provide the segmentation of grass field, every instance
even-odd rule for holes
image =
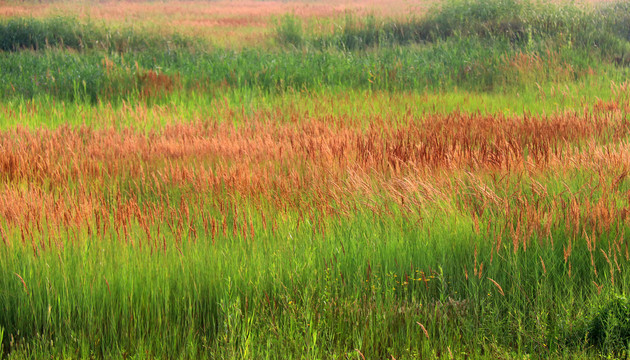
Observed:
[[[0,359],[627,359],[630,355],[630,191],[630,2],[536,2],[527,0],[361,1],[264,1],[64,2],[0,2]]]

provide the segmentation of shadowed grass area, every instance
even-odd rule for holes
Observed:
[[[194,39],[175,34],[168,38],[144,29],[130,26],[110,27],[103,25],[99,25],[90,21],[82,21],[77,18],[57,16],[43,19],[29,18],[9,18],[0,22],[0,51],[41,50],[48,48],[61,48],[81,51],[95,49],[119,53],[155,49],[174,50],[184,48],[192,48],[200,43]]]

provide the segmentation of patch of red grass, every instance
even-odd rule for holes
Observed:
[[[308,218],[352,212],[358,204],[373,209],[375,216],[388,216],[387,203],[396,203],[410,214],[419,214],[427,203],[449,203],[458,198],[457,208],[477,219],[485,213],[501,211],[508,220],[505,229],[515,239],[514,248],[526,247],[533,232],[547,233],[552,221],[565,224],[575,234],[588,228],[601,231],[630,216],[630,210],[618,208],[616,198],[624,196],[616,185],[619,167],[630,162],[630,145],[623,142],[630,130],[624,116],[596,111],[592,114],[562,114],[545,118],[466,114],[432,115],[421,118],[408,116],[395,129],[386,122],[374,121],[368,129],[356,127],[341,119],[312,119],[299,122],[278,123],[254,117],[236,127],[230,123],[205,122],[169,125],[158,131],[143,133],[128,129],[59,128],[55,130],[18,128],[0,133],[0,215],[9,225],[9,233],[20,231],[26,244],[33,232],[56,234],[63,229],[83,229],[96,233],[114,232],[133,241],[128,233],[131,223],[138,224],[151,238],[151,229],[167,223],[174,233],[192,229],[190,210],[208,207],[238,212],[239,198],[280,210],[290,208]],[[610,197],[597,199],[588,197],[567,201],[562,197],[551,197],[545,187],[533,177],[569,171],[576,168],[600,171],[602,181],[597,186]],[[513,192],[514,182],[500,180],[527,173],[535,198]],[[251,219],[238,217],[231,225],[235,234],[253,238]],[[226,222],[226,215],[221,218],[206,217],[207,224]],[[172,198],[169,189],[181,189],[182,199]],[[147,74],[147,80],[160,83],[158,74]]]

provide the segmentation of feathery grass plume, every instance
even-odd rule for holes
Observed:
[[[23,286],[24,290],[27,295],[29,294],[28,288],[24,279],[19,274],[15,273],[14,273],[19,279],[21,282]]]
[[[428,332],[424,326],[424,325],[419,322],[416,322],[421,328],[424,334],[427,339],[430,339]]]
[[[504,292],[502,288],[496,281],[491,278],[488,278],[488,280],[489,280],[495,285],[499,292],[502,296],[505,296]]]

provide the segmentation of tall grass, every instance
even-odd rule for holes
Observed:
[[[320,89],[402,91],[441,91],[459,89],[474,91],[494,91],[504,89],[515,89],[549,83],[560,84],[582,79],[595,72],[618,73],[612,76],[622,78],[625,71],[612,65],[603,65],[597,57],[566,47],[553,52],[529,53],[512,49],[508,42],[490,44],[480,39],[454,39],[423,47],[385,48],[377,51],[358,54],[334,51],[316,52],[289,51],[278,53],[252,49],[236,52],[229,50],[217,50],[206,53],[174,53],[152,52],[120,56],[99,53],[74,54],[56,50],[35,53],[25,52],[0,54],[0,66],[4,71],[0,86],[0,94],[9,99],[31,99],[48,95],[61,100],[88,99],[92,101],[142,100],[137,95],[143,91],[143,86],[156,85],[140,82],[140,77],[150,71],[170,77],[169,89],[209,94],[226,88],[255,90],[265,94],[279,94],[289,91],[316,91]]]
[[[356,18],[348,15],[335,33],[321,35],[306,33],[299,19],[289,16],[281,18],[277,31],[277,41],[285,47],[233,50],[204,47],[189,39],[162,38],[155,34],[131,28],[116,29],[62,18],[44,20],[28,19],[8,19],[0,27],[0,47],[5,50],[0,56],[0,68],[3,72],[0,94],[6,98],[32,99],[41,96],[49,96],[62,100],[97,101],[144,100],[176,90],[211,93],[226,86],[239,89],[246,88],[266,93],[327,88],[398,91],[440,91],[458,88],[473,91],[495,91],[549,83],[560,84],[578,80],[596,71],[616,69],[623,78],[629,41],[622,28],[628,13],[623,4],[603,5],[596,10],[569,5],[548,5],[519,1],[494,0],[489,2],[449,1],[423,18],[404,20],[385,20],[374,17]],[[148,72],[165,75],[155,85]],[[58,47],[81,50],[75,54]],[[158,86],[159,91],[144,88]]]
[[[595,303],[613,292],[626,292],[625,259],[616,254],[621,270],[614,269],[615,286],[611,285],[606,251],[618,234],[600,237],[592,263],[585,238],[571,239],[558,224],[548,238],[531,239],[527,249],[513,252],[510,234],[499,235],[501,226],[475,234],[471,217],[432,215],[431,222],[421,227],[406,223],[410,219],[394,209],[395,217],[375,217],[367,208],[344,220],[327,223],[325,236],[313,235],[315,218],[303,218],[300,227],[297,213],[267,214],[267,219],[280,219],[276,230],[264,229],[262,217],[252,217],[255,235],[230,235],[203,235],[202,216],[192,215],[200,238],[185,230],[179,246],[166,231],[167,247],[152,248],[140,224],[131,225],[126,240],[112,233],[105,237],[83,233],[77,243],[75,230],[68,229],[64,247],[41,251],[34,257],[29,245],[3,249],[2,289],[6,289],[1,320],[10,334],[20,334],[8,350],[15,354],[53,354],[74,353],[78,357],[165,356],[187,358],[206,356],[229,358],[268,356],[272,358],[301,357],[334,357],[359,351],[369,358],[402,358],[431,357],[451,351],[473,357],[496,357],[507,351],[553,358],[583,352],[591,343],[574,343],[574,337],[587,338],[580,330],[595,312]],[[571,262],[564,261],[562,250],[572,246]],[[20,243],[19,233],[9,237],[9,241]],[[238,211],[248,213],[256,208],[244,206]],[[600,270],[599,277],[591,271],[595,267]],[[159,236],[154,228],[151,236]]]
[[[85,21],[75,18],[59,16],[41,19],[33,18],[8,18],[0,22],[0,51],[40,50],[48,48],[62,48],[83,51],[90,49],[104,50],[110,52],[122,53],[132,51],[141,51],[155,49],[161,49],[172,51],[183,48],[193,48],[201,42],[175,33],[167,37],[163,35],[144,29],[127,26],[113,27],[95,23],[89,20]]]
[[[624,2],[599,5],[595,7],[581,6],[573,4],[552,4],[540,2],[513,0],[494,0],[481,2],[474,0],[453,0],[440,3],[424,15],[419,17],[412,14],[408,19],[382,19],[371,16],[360,18],[348,14],[334,30],[332,34],[303,34],[298,18],[289,16],[284,18],[277,30],[277,39],[281,44],[289,33],[300,41],[293,40],[293,44],[303,44],[319,49],[335,48],[349,51],[398,45],[434,43],[452,38],[474,38],[500,42],[507,41],[516,48],[529,50],[559,47],[565,44],[589,52],[593,51],[609,59],[627,52],[627,33],[625,27],[628,15],[628,8]]]
[[[551,358],[621,351],[617,341],[625,341],[623,327],[607,320],[606,301],[627,291],[627,192],[630,185],[622,165],[629,157],[624,109],[604,105],[592,114],[566,114],[544,119],[456,114],[408,119],[397,127],[375,121],[366,131],[343,118],[278,124],[253,119],[243,124],[207,122],[171,125],[142,134],[128,129],[15,129],[2,134],[0,213],[0,289],[4,289],[0,322],[12,339],[4,341],[13,357],[73,354],[77,357],[274,357],[333,357],[361,353],[370,358],[418,358],[453,352],[491,358],[512,352],[524,356],[535,354]],[[607,335],[589,336],[593,325]]]
[[[222,358],[354,358],[358,359],[479,358],[583,358],[628,356],[629,217],[630,107],[626,78],[627,8],[622,2],[595,9],[508,0],[474,1],[449,1],[424,17],[405,20],[346,17],[338,29],[328,34],[310,34],[294,16],[279,20],[277,48],[211,49],[185,43],[175,49],[142,32],[108,38],[108,28],[64,19],[13,19],[0,24],[4,52],[0,53],[0,341],[0,356],[11,358]]]

